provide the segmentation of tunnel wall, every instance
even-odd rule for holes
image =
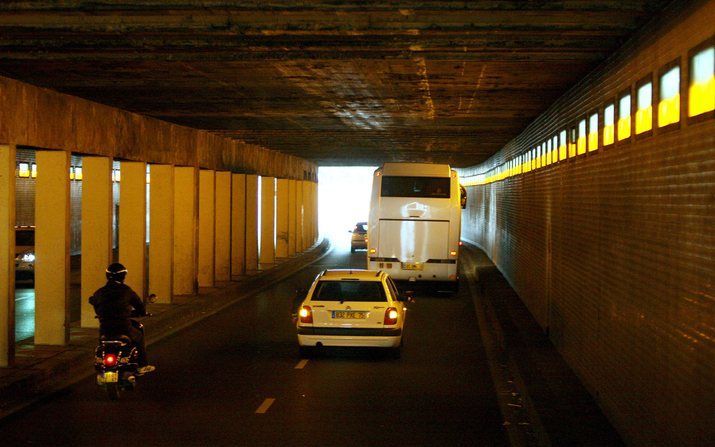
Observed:
[[[629,88],[634,99],[639,80],[652,74],[655,86],[662,68],[677,59],[681,68],[681,116],[679,124],[633,137],[604,148],[601,135],[599,149],[542,167],[501,180],[468,187],[468,206],[463,215],[463,238],[482,247],[502,272],[571,367],[575,370],[627,442],[634,445],[705,445],[715,439],[715,287],[715,118],[712,112],[693,120],[687,117],[687,84],[689,59],[693,49],[713,41],[715,2],[708,0],[683,9],[681,3],[646,28],[594,72],[569,91],[515,139],[484,164],[459,171],[465,181],[504,163],[561,132],[597,110],[603,124],[603,107]]]
[[[49,90],[0,76],[0,142],[33,148],[58,149],[85,154],[108,156],[120,159],[180,165],[297,179],[316,179],[317,166],[307,160],[207,132],[173,124]]]

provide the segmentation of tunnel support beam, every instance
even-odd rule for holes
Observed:
[[[174,295],[193,295],[196,291],[196,248],[197,194],[196,190],[197,180],[196,167],[176,167],[174,171],[174,246],[173,269],[173,289]]]
[[[35,246],[36,265],[35,271],[35,344],[65,345],[69,339],[68,316],[69,265],[70,217],[70,186],[69,181],[70,153],[63,151],[42,151],[36,151],[37,175],[36,185]]]
[[[319,233],[318,224],[318,184],[315,182],[311,182],[311,212],[311,246],[317,242]]]
[[[83,172],[81,210],[82,215],[81,224],[82,228],[81,233],[81,326],[87,328],[95,328],[99,326],[93,307],[87,299],[99,288],[107,282],[104,273],[106,268],[112,261],[113,190],[111,176],[113,163],[110,157],[99,157],[85,156],[82,160],[82,168]]]
[[[298,207],[296,192],[296,180],[290,179],[288,183],[288,256],[294,256],[296,252],[296,219]]]
[[[231,173],[227,171],[216,172],[215,185],[215,280],[224,282],[230,281],[230,273],[231,221]]]
[[[304,205],[303,183],[304,182],[300,180],[296,180],[296,253],[304,252],[304,223],[303,219]]]
[[[245,274],[246,266],[245,262],[246,246],[246,174],[232,174],[231,187],[232,188],[231,195],[231,278],[233,279],[241,276]]]
[[[199,175],[199,229],[198,252],[198,283],[199,287],[213,287],[215,276],[215,174],[214,170],[200,170]]]
[[[250,272],[258,270],[258,182],[258,176],[254,175],[246,175],[246,196],[245,203],[246,207],[245,218],[245,266],[246,272]]]
[[[156,294],[156,303],[168,303],[172,302],[173,289],[172,285],[173,281],[174,223],[174,166],[165,164],[151,164],[150,169],[150,215],[149,276],[149,294]]]
[[[128,162],[122,161],[121,166],[121,177],[119,203],[119,260],[129,271],[125,282],[141,297],[145,296],[146,283],[145,279],[146,261],[146,162]]]
[[[15,232],[14,227],[16,222],[15,209],[15,183],[16,149],[15,145],[0,145],[0,367],[10,366],[14,362],[15,326],[15,313],[14,268],[15,246]]]
[[[276,190],[276,249],[275,254],[276,258],[284,258],[288,257],[289,249],[289,205],[289,179],[277,179]]]
[[[260,252],[260,260],[261,268],[268,268],[275,263],[275,177],[262,176],[261,179],[261,225],[260,234],[261,239]]]
[[[312,245],[310,240],[311,224],[311,199],[310,182],[306,180],[302,181],[303,201],[303,221],[302,236],[303,242],[302,247],[302,251],[304,251]]]

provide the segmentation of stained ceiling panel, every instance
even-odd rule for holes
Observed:
[[[289,1],[253,2],[155,0],[151,1],[65,1],[3,2],[0,6],[0,74],[92,100],[310,159],[320,164],[375,165],[387,161],[420,161],[447,162],[459,167],[477,164],[498,150],[565,91],[621,45],[640,26],[662,10],[668,2],[661,0],[623,1],[598,0],[588,1]]]

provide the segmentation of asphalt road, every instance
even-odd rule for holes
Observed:
[[[474,307],[465,287],[454,297],[423,291],[409,307],[402,358],[397,360],[371,350],[334,349],[305,362],[298,357],[294,326],[290,319],[296,289],[308,286],[316,273],[325,268],[363,267],[365,253],[333,252],[321,261],[289,279],[151,347],[148,354],[158,371],[140,381],[137,391],[124,394],[119,402],[110,402],[90,378],[0,423],[2,445],[314,445],[324,446],[435,445],[507,445],[507,440],[475,317]]]

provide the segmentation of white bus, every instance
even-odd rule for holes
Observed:
[[[386,271],[396,280],[444,282],[450,290],[456,291],[458,286],[458,261],[461,225],[461,210],[466,203],[465,191],[459,184],[457,173],[445,164],[409,163],[386,163],[374,172],[368,228],[368,269]]]

